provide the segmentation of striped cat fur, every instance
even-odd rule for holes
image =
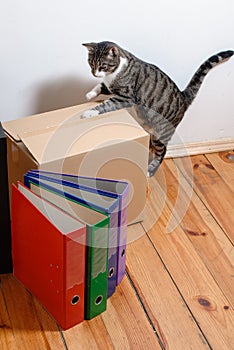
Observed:
[[[91,68],[92,73],[95,77],[102,78],[102,82],[93,88],[86,96],[88,100],[92,99],[100,94],[110,94],[111,97],[95,107],[84,112],[82,118],[88,118],[100,114],[124,108],[134,107],[136,111],[135,117],[145,130],[150,133],[150,150],[148,172],[148,176],[153,176],[160,165],[166,153],[167,145],[174,133],[176,128],[181,121],[185,112],[194,99],[207,73],[218,64],[230,58],[234,53],[231,49],[214,55],[205,61],[199,68],[194,75],[184,91],[180,91],[172,79],[156,66],[143,61],[113,42],[103,41],[105,42],[83,44],[88,50],[88,62]]]

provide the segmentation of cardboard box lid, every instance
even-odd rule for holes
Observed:
[[[126,110],[121,110],[108,113],[89,119],[79,119],[83,111],[96,105],[98,103],[88,103],[80,105],[46,113],[40,114],[3,123],[4,130],[17,142],[22,142],[37,162],[40,164],[87,152],[95,149],[109,146],[115,144],[144,137],[148,135],[145,131]]]
[[[82,113],[86,109],[94,107],[97,103],[90,102],[82,105],[79,105],[61,109],[55,110],[48,112],[37,114],[18,119],[5,122],[2,123],[3,129],[16,141],[21,141],[19,136],[21,133],[25,133],[42,130],[53,127],[58,126],[65,122],[67,118],[72,122],[71,116],[75,116]]]

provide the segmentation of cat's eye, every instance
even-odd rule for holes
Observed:
[[[103,70],[107,69],[107,64],[102,64],[99,68],[99,70]]]

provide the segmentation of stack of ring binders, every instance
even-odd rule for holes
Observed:
[[[24,175],[24,184],[18,182],[18,186],[12,184],[12,248],[14,275],[37,298],[63,329],[67,329],[85,320],[91,319],[105,311],[107,306],[107,298],[114,294],[116,287],[121,281],[125,273],[127,230],[127,223],[129,184],[124,181],[63,174],[39,170],[31,170]]]

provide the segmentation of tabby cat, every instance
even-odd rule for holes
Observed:
[[[221,52],[211,57],[203,63],[194,75],[187,87],[184,91],[180,91],[176,85],[166,74],[153,64],[147,63],[139,59],[129,52],[112,42],[104,41],[105,42],[83,44],[88,50],[88,62],[91,68],[92,73],[95,77],[102,78],[102,83],[100,83],[87,93],[86,98],[89,100],[101,94],[111,94],[111,97],[95,107],[84,112],[82,117],[87,118],[111,111],[135,106],[137,119],[145,130],[150,133],[150,154],[148,170],[148,176],[153,176],[160,165],[165,155],[168,143],[174,133],[175,129],[181,121],[185,112],[194,99],[199,89],[204,78],[211,68],[215,66],[219,63],[231,57],[234,53],[232,50]]]

